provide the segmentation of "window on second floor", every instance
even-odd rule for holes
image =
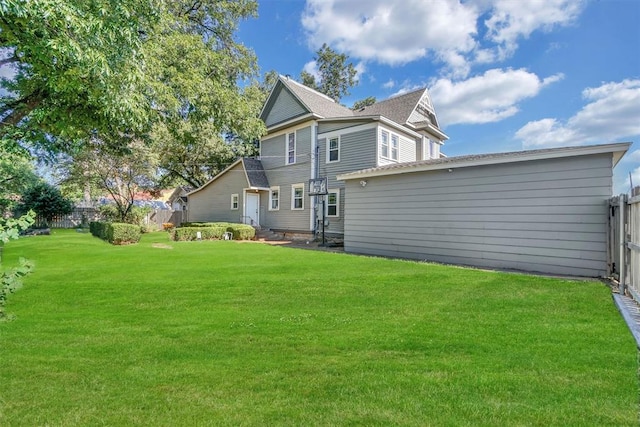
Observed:
[[[273,211],[278,210],[279,210],[279,195],[280,187],[272,187],[270,190],[270,195],[269,210]]]
[[[292,184],[291,207],[292,210],[304,210],[304,184]]]
[[[399,136],[394,134],[393,133],[391,137],[390,158],[393,160],[398,160],[399,140]]]
[[[386,131],[381,131],[380,148],[380,153],[382,157],[387,158],[389,157],[389,133]]]
[[[296,139],[295,132],[286,134],[286,164],[294,164],[296,161]]]
[[[334,162],[338,162],[340,159],[340,137],[329,138],[327,144],[327,163]]]

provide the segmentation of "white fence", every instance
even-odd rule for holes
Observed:
[[[632,191],[631,196],[621,195],[611,199],[610,234],[610,257],[613,276],[618,279],[621,293],[627,293],[640,303],[640,187],[635,187]]]

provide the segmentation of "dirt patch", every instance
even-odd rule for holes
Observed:
[[[152,246],[153,248],[166,249],[173,249],[173,247],[169,245],[160,243],[153,243]]]

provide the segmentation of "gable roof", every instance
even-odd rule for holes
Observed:
[[[247,158],[242,159],[248,182],[250,188],[267,189],[270,187],[269,182],[265,173],[264,169],[260,160],[253,159]]]
[[[186,196],[189,196],[202,190],[214,182],[222,177],[227,173],[240,164],[241,163],[247,183],[249,189],[268,190],[270,186],[261,162],[259,160],[246,158],[239,158],[229,166],[200,187],[189,192]]]
[[[360,179],[370,177],[438,170],[509,163],[557,158],[609,153],[613,156],[612,169],[631,146],[631,142],[625,143],[604,144],[585,146],[578,146],[543,149],[459,156],[386,165],[343,174],[337,176],[338,180]]]
[[[426,90],[424,87],[404,94],[392,97],[361,109],[354,113],[359,116],[378,115],[386,117],[400,124],[406,124],[410,117]]]

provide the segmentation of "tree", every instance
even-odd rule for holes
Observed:
[[[29,153],[17,147],[12,147],[0,141],[0,216],[13,208],[16,202],[16,196],[23,193],[27,188],[38,180]]]
[[[254,15],[257,8],[255,1],[242,0],[233,2],[180,0],[171,2],[164,20],[168,27],[145,45],[150,70],[149,85],[151,94],[162,118],[156,122],[150,135],[159,154],[159,166],[164,173],[163,182],[181,181],[198,187],[221,171],[239,156],[251,153],[255,142],[266,130],[258,115],[263,101],[257,89],[250,85],[241,90],[236,82],[251,79],[257,73],[256,60],[253,53],[233,39],[238,20]]]
[[[118,143],[110,143],[95,138],[80,151],[69,157],[63,166],[67,172],[66,184],[74,182],[92,186],[105,192],[114,203],[121,222],[126,222],[133,207],[136,194],[143,191],[153,190],[156,186],[157,156],[152,147],[139,140],[128,141],[127,146],[123,148]]]
[[[368,106],[372,105],[376,103],[376,99],[373,95],[363,99],[355,102],[351,108],[352,110],[356,111]]]
[[[54,0],[18,1],[0,0],[0,48],[7,54],[0,62],[0,67],[12,67],[16,77],[2,81],[2,86],[9,94],[0,99],[0,136],[7,138],[36,140],[51,147],[59,143],[64,145],[95,130],[114,132],[137,128],[146,123],[149,104],[141,91],[145,62],[141,55],[141,47],[146,38],[147,31],[158,22],[157,0],[131,0],[119,2],[108,0]]]
[[[40,181],[29,188],[22,194],[21,211],[25,212],[31,210],[45,219],[46,227],[50,224],[53,218],[58,215],[65,215],[71,213],[73,209],[73,205],[71,201],[63,196],[59,189],[43,181]]]
[[[339,54],[332,49],[325,43],[316,53],[315,59],[320,78],[320,82],[316,82],[314,75],[302,70],[301,77],[301,82],[305,85],[321,92],[329,96],[337,102],[344,96],[349,95],[349,89],[358,84],[357,76],[357,71],[352,63],[348,62],[348,56],[344,54]]]

